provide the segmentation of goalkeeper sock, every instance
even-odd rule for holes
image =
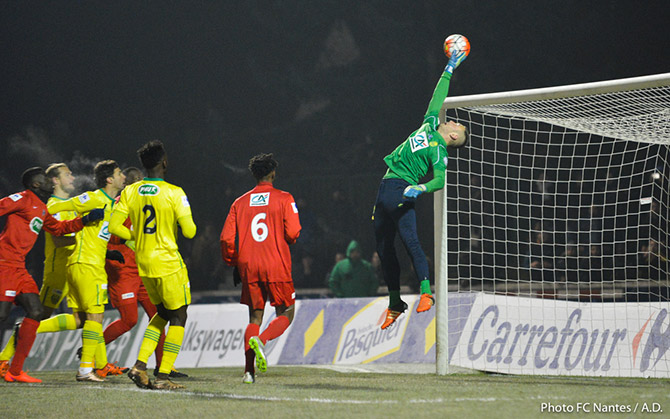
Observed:
[[[138,361],[144,362],[146,364],[150,356],[155,350],[160,338],[162,332],[167,324],[167,321],[156,314],[152,318],[145,332],[138,356]]]
[[[170,326],[168,329],[165,339],[163,350],[163,355],[159,370],[159,374],[165,374],[169,375],[172,369],[178,355],[183,342],[184,332],[184,326]]]
[[[420,281],[420,293],[423,294],[427,294],[432,295],[430,285],[430,281],[427,279],[423,279],[425,280]]]
[[[57,332],[68,330],[76,330],[76,322],[74,314],[61,314],[41,321],[37,331],[38,334],[42,333],[46,333]]]
[[[401,302],[400,294],[400,290],[395,290],[393,291],[389,291],[389,307],[393,307]]]

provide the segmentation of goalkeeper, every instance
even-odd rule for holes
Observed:
[[[421,296],[416,311],[421,312],[427,311],[436,303],[431,292],[427,259],[418,239],[414,202],[422,193],[431,193],[442,189],[445,184],[445,173],[448,156],[446,147],[460,148],[467,143],[468,135],[466,127],[453,121],[439,123],[438,116],[447,94],[452,73],[467,56],[463,53],[452,55],[437,84],[423,120],[423,124],[392,152],[383,159],[389,168],[381,181],[373,213],[373,218],[377,249],[381,262],[383,276],[389,291],[389,303],[382,329],[387,329],[408,306],[400,297],[400,268],[394,245],[395,235],[399,235],[411,259],[420,284]],[[418,183],[427,173],[432,167],[433,179],[424,184]]]

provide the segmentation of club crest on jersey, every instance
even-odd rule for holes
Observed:
[[[143,184],[145,185],[141,185],[138,189],[138,192],[140,196],[153,196],[158,195],[160,189],[157,185],[151,184]]]
[[[36,234],[39,234],[42,228],[43,224],[43,220],[37,217],[35,217],[30,221],[29,226],[30,230]]]
[[[251,194],[250,199],[250,206],[265,206],[269,205],[269,200],[270,192],[265,192],[267,193],[259,193]]]
[[[422,149],[429,147],[429,143],[425,133],[424,132],[420,132],[410,138],[410,144],[412,152],[415,152]]]

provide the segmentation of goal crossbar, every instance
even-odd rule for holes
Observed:
[[[584,83],[568,85],[512,91],[449,97],[444,101],[443,109],[466,108],[484,105],[507,104],[530,101],[536,101],[569,98],[571,97],[637,90],[665,86],[670,86],[670,72],[661,74],[628,78],[597,82]]]

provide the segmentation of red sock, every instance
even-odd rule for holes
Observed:
[[[250,349],[249,343],[249,339],[254,336],[258,336],[260,330],[260,326],[252,323],[249,323],[245,331],[245,372],[255,373],[255,355],[254,351]]]
[[[39,322],[29,318],[24,318],[19,329],[17,346],[16,347],[16,351],[9,370],[12,375],[18,375],[22,372],[25,359],[27,358],[33,345],[36,335],[37,328],[39,327]]]
[[[163,349],[165,338],[165,332],[161,331],[160,337],[154,353],[156,360],[156,364],[157,366],[161,365],[163,354]],[[157,312],[157,309],[154,304],[151,303],[149,299],[141,299],[140,303],[144,309],[150,320]]]
[[[118,308],[121,318],[109,324],[103,333],[105,341],[105,344],[108,344],[131,329],[137,322],[137,306],[133,304],[126,304],[119,307]]]
[[[280,336],[287,329],[290,324],[289,320],[286,316],[280,315],[271,322],[259,337],[264,344],[268,341],[272,340]]]

